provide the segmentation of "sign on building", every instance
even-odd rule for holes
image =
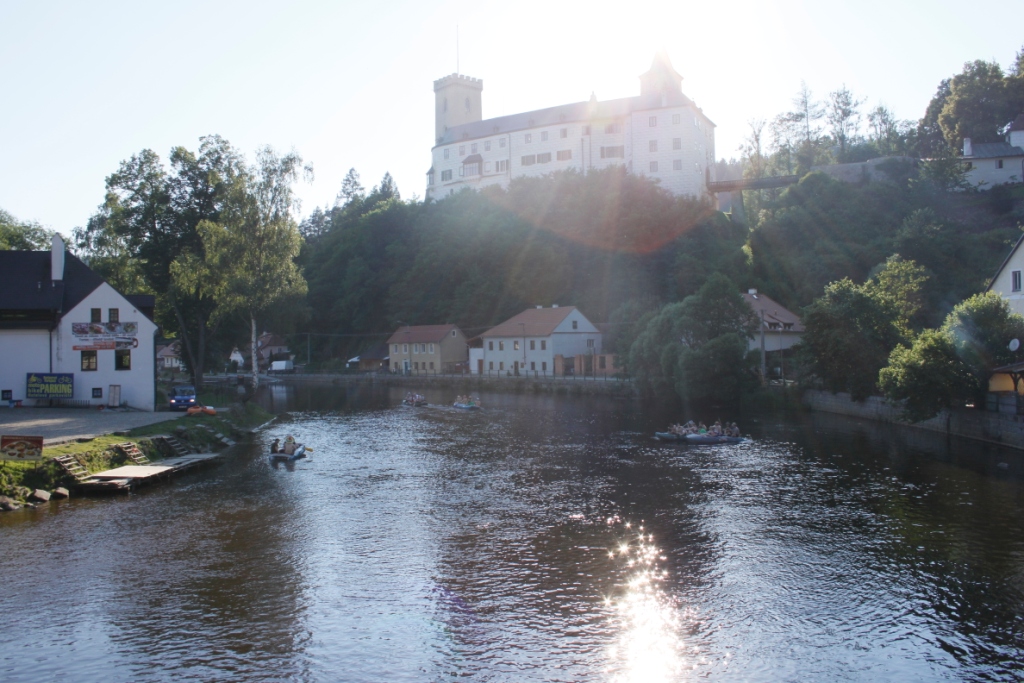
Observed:
[[[4,435],[0,437],[0,459],[25,462],[42,460],[43,445],[44,437],[38,436]]]
[[[70,399],[74,397],[73,373],[28,373],[27,380],[26,399],[46,399],[61,398]]]
[[[72,348],[76,351],[89,350],[118,350],[138,348],[138,322],[121,322],[109,323],[72,323],[72,335],[76,341]]]

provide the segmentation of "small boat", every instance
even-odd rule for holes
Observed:
[[[419,407],[428,405],[426,399],[420,396],[415,397],[408,397],[403,400],[403,404],[409,406]]]
[[[271,461],[294,461],[306,457],[306,449],[305,445],[299,445],[293,453],[289,455],[283,452],[271,452],[269,458],[270,456]]]
[[[743,437],[739,437],[720,435],[714,435],[713,434],[688,434],[683,437],[687,443],[702,445],[731,444],[741,443],[747,440]]]
[[[481,406],[479,406],[474,403],[461,403],[457,402],[453,404],[453,407],[460,409],[467,410],[479,410]]]

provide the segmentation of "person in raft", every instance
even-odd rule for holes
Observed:
[[[287,455],[293,455],[297,449],[298,445],[295,441],[294,436],[288,435],[285,440],[282,452]]]

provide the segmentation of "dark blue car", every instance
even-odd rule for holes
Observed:
[[[169,405],[171,410],[185,410],[196,405],[197,401],[196,392],[194,386],[188,385],[180,385],[172,387],[170,396]]]

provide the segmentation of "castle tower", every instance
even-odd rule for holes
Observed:
[[[483,84],[481,79],[476,79],[458,74],[451,74],[434,82],[435,102],[435,140],[439,141],[447,130],[453,127],[482,120],[482,94]]]
[[[666,51],[660,48],[656,53],[654,60],[650,69],[639,77],[641,81],[641,96],[669,94],[676,94],[681,93],[681,82],[683,78],[673,67]]]

